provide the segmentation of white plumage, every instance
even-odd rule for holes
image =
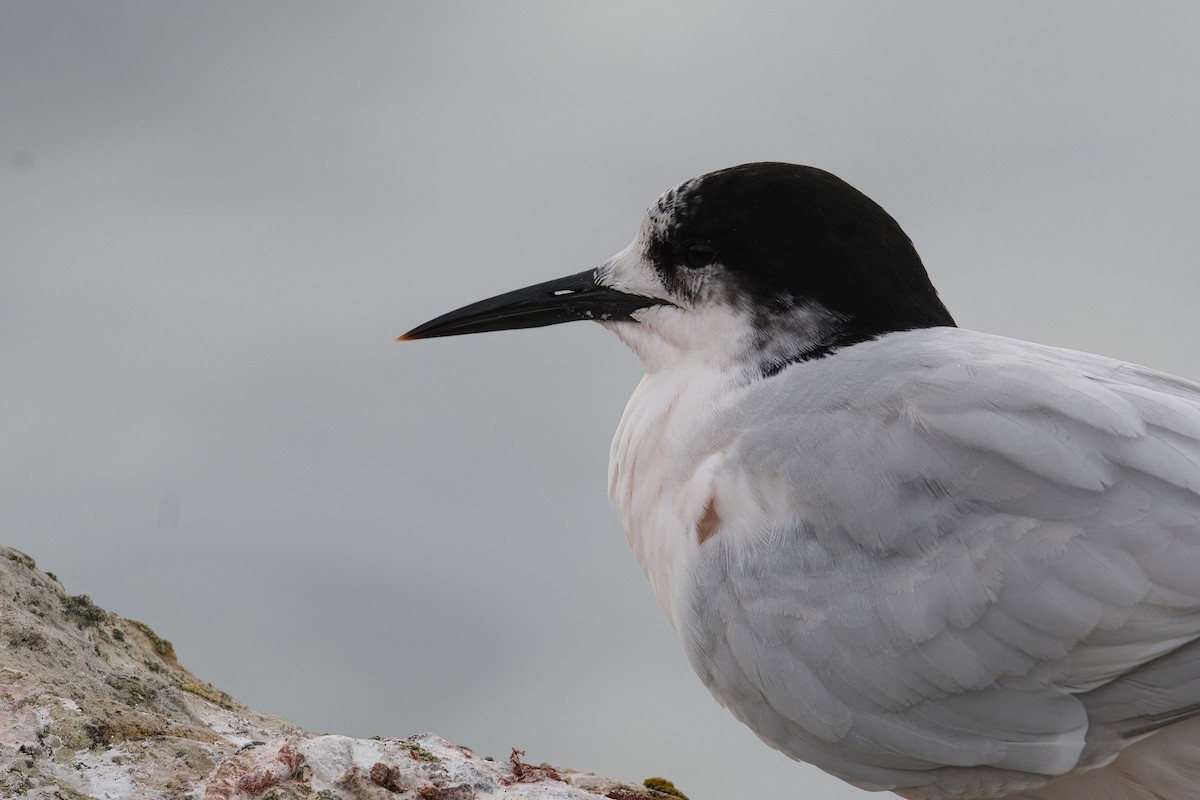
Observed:
[[[636,548],[678,627],[692,664],[717,698],[773,746],[865,788],[900,788],[913,797],[971,797],[1036,786],[1053,777],[1107,762],[1126,740],[1195,711],[1200,701],[1200,440],[1200,386],[1108,359],[948,327],[890,334],[728,392],[724,400],[666,443],[646,437],[629,426],[667,428],[644,421],[669,403],[635,392],[614,448],[612,494]],[[653,503],[678,509],[652,514],[638,506],[638,461],[660,464],[663,488]],[[662,539],[676,540],[668,574],[658,574]],[[711,529],[701,545],[698,529],[707,514]]]
[[[624,340],[647,366],[612,442],[609,490],[634,550],[695,669],[717,699],[773,747],[866,789],[891,789],[909,798],[1022,798],[1026,800],[1191,800],[1200,791],[1200,384],[1099,356],[961,330],[940,302],[911,243],[884,210],[827,172],[784,164],[754,164],[701,176],[662,195],[631,245],[596,270],[471,305],[415,329],[409,339],[595,318]]]

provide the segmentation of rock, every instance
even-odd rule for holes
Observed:
[[[678,800],[682,795],[665,781],[640,787],[570,770],[526,764],[517,749],[505,763],[488,760],[430,733],[395,740],[309,734],[284,719],[254,711],[189,672],[178,662],[171,643],[137,620],[125,619],[96,606],[87,595],[69,595],[55,577],[38,569],[29,555],[0,546],[0,797],[33,800],[72,798],[171,800],[311,799],[436,800],[537,799]]]

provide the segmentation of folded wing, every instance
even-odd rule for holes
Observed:
[[[931,797],[947,791],[1029,785],[1107,760],[1126,743],[1200,712],[1200,386],[1103,358],[951,329],[895,335],[839,352],[835,369],[821,361],[798,365],[762,385],[709,432],[703,449],[724,454],[712,501],[723,525],[701,549],[683,632],[692,662],[719,699],[775,746],[860,785],[874,788],[925,787]]]

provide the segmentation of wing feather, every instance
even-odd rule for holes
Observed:
[[[921,419],[931,433],[990,455],[1004,458],[1039,477],[1076,488],[1099,491],[1115,483],[1119,475],[1118,467],[1108,460],[1090,437],[1072,435],[1060,425],[1055,425],[1042,414],[1034,412],[1001,411],[992,407],[952,413],[923,415]]]
[[[937,782],[941,770],[960,787],[963,766],[991,770],[985,781],[1030,785],[1110,757],[1119,744],[1200,712],[1200,386],[1107,359],[955,330],[891,336],[841,352],[837,357],[784,370],[722,416],[704,442],[728,454],[714,480],[724,528],[701,548],[686,599],[685,641],[691,660],[715,694],[774,745],[863,786],[918,787]]]

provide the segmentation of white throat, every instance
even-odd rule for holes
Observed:
[[[719,411],[744,387],[726,371],[710,368],[702,362],[685,361],[671,368],[648,369],[627,404],[610,449],[609,497],[618,512],[632,548],[671,623],[678,629],[678,576],[687,574],[687,566],[703,539],[703,521],[711,503],[710,479],[719,454],[704,451],[702,434]]]
[[[832,343],[842,319],[815,302],[798,302],[765,315],[746,297],[739,297],[737,285],[718,273],[693,272],[686,279],[694,283],[682,298],[667,288],[645,252],[653,221],[651,217],[636,240],[596,271],[598,283],[667,302],[634,312],[633,321],[602,322],[640,357],[647,372],[628,402],[610,450],[609,494],[625,528],[631,545],[671,622],[677,626],[678,579],[707,536],[717,516],[712,479],[724,456],[705,437],[716,415],[761,378]]]

